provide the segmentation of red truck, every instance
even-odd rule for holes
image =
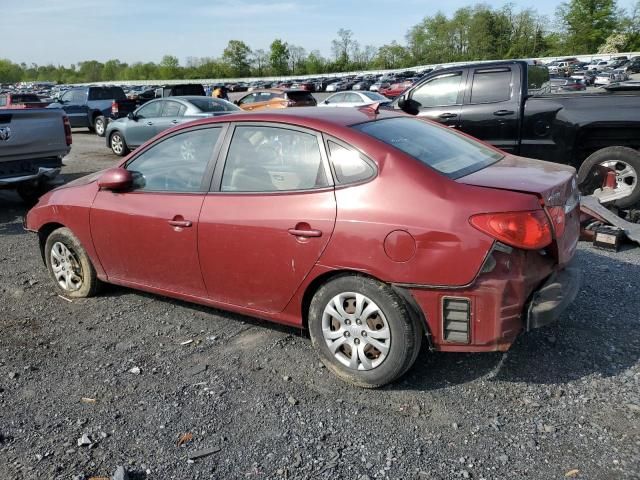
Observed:
[[[40,98],[35,94],[19,93],[9,93],[0,95],[0,108],[7,109],[17,109],[40,108],[46,108],[49,104],[49,102],[42,102]]]

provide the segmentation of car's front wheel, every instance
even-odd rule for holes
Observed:
[[[388,285],[360,275],[346,275],[332,279],[317,290],[310,304],[308,323],[311,340],[323,363],[336,375],[349,383],[366,388],[376,388],[392,382],[401,376],[412,366],[420,350],[422,328],[411,317],[404,303]]]
[[[123,136],[120,132],[116,131],[110,135],[110,146],[114,154],[119,156],[123,156],[127,155],[130,151]]]
[[[80,298],[93,296],[97,292],[100,283],[90,259],[79,241],[69,229],[64,227],[55,230],[49,235],[45,243],[44,254],[47,268],[54,281],[59,292],[66,296]]]

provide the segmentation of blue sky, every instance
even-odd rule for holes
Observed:
[[[361,45],[381,45],[396,40],[403,44],[405,33],[425,16],[441,11],[449,15],[458,8],[479,3],[467,0],[428,1],[412,0],[393,1],[389,0],[208,0],[0,0],[3,39],[0,56],[16,62],[66,64],[91,59],[103,61],[114,57],[126,62],[143,61],[159,61],[164,54],[176,55],[183,64],[187,57],[218,57],[230,39],[244,40],[252,49],[262,48],[266,50],[274,37],[303,47],[308,51],[316,49],[326,55],[330,55],[331,41],[340,27],[350,29]],[[553,21],[555,9],[560,2],[552,0],[515,0],[511,2],[517,8],[533,8]],[[636,0],[617,0],[620,7],[630,9]],[[502,6],[506,2],[483,2],[494,6]]]

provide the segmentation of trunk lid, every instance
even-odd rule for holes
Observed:
[[[503,159],[485,168],[456,180],[461,183],[488,188],[513,191],[537,195],[549,216],[564,214],[564,232],[555,227],[554,241],[558,262],[562,265],[568,263],[574,255],[579,236],[579,194],[577,188],[576,173],[574,168],[569,166],[509,155],[506,155]],[[556,222],[551,221],[554,227]],[[504,211],[508,211],[507,205]]]

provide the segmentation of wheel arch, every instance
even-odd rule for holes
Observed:
[[[301,304],[302,322],[302,328],[308,331],[308,318],[310,305],[313,297],[321,286],[334,279],[344,276],[356,276],[365,277],[390,286],[395,293],[402,301],[412,319],[421,331],[421,334],[428,337],[429,349],[432,350],[431,337],[426,317],[411,294],[407,289],[399,287],[384,281],[370,274],[361,271],[345,269],[334,270],[320,274],[309,283],[306,288],[303,295]]]
[[[69,228],[64,225],[60,223],[56,222],[49,222],[40,226],[37,232],[39,240],[39,246],[42,259],[45,264],[45,254],[44,250],[47,239],[51,233],[59,228]]]
[[[574,166],[577,170],[585,159],[594,153],[608,147],[628,147],[636,150],[640,150],[640,123],[633,122],[632,124],[623,126],[615,125],[610,126],[597,124],[583,127],[579,131],[575,139],[574,148]]]

